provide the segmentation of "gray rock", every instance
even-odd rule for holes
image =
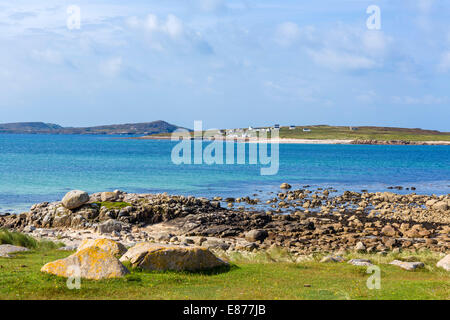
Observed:
[[[85,191],[77,190],[72,190],[66,194],[62,200],[62,204],[68,209],[72,210],[77,208],[81,206],[89,201],[89,195]]]
[[[118,197],[118,193],[114,192],[102,192],[101,195],[101,199],[103,202],[108,201],[116,201]]]
[[[79,246],[73,245],[71,246],[65,246],[58,249],[58,250],[63,251],[76,251],[78,247]]]
[[[436,266],[445,269],[446,271],[450,271],[450,254],[448,254],[436,264]]]
[[[252,231],[248,231],[245,235],[245,238],[246,240],[251,242],[260,241],[262,242],[263,241],[268,237],[268,232],[265,230],[250,230]]]
[[[30,249],[23,247],[6,244],[4,245],[0,245],[0,257],[8,257],[6,258],[12,257],[8,254],[13,253],[30,251]]]
[[[398,260],[395,260],[389,263],[392,265],[394,265],[409,271],[414,270],[418,268],[422,268],[424,267],[424,263],[420,262],[406,262]]]
[[[370,260],[366,259],[352,259],[348,261],[348,263],[357,266],[371,266],[373,265]]]
[[[122,230],[123,226],[124,225],[120,222],[114,219],[110,219],[100,224],[99,224],[97,228],[97,231],[100,233],[104,234],[116,232],[120,232]]]

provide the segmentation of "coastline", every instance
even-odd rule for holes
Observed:
[[[388,141],[376,140],[362,140],[340,139],[307,139],[285,138],[273,139],[275,140],[266,139],[238,138],[234,138],[230,141],[249,143],[268,143],[291,144],[344,144],[351,145],[349,144],[360,145],[450,145],[450,141],[414,141],[392,140]],[[144,136],[142,137],[135,137],[117,138],[120,139],[126,139],[149,140],[171,140],[172,138],[168,136]],[[222,137],[215,138],[221,141],[226,141],[226,138]],[[200,139],[205,140],[210,141],[210,139]],[[192,137],[191,140],[195,140]]]

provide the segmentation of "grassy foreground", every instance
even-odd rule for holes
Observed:
[[[394,256],[386,257],[363,255],[379,265],[381,269],[381,290],[369,290],[365,284],[370,274],[366,274],[366,267],[353,266],[346,263],[330,264],[320,263],[316,260],[299,263],[279,262],[262,262],[257,259],[236,259],[229,271],[202,273],[146,272],[134,270],[122,279],[95,281],[81,280],[81,290],[69,290],[66,285],[66,279],[41,273],[40,269],[45,263],[68,256],[70,253],[53,250],[38,250],[21,253],[10,259],[0,258],[0,299],[266,299],[270,300],[281,299],[450,299],[450,277],[448,272],[434,266],[438,259],[434,254],[422,255],[421,260],[426,263],[426,268],[411,272],[384,263],[392,260]]]

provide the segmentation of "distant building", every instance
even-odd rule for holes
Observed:
[[[303,128],[303,132],[311,132],[311,129],[307,128]]]
[[[252,131],[250,130],[253,130],[253,128],[254,127],[250,126],[249,125],[248,130]]]
[[[280,125],[278,124],[274,124],[273,128],[276,129],[280,129]]]
[[[297,127],[292,125],[290,127],[289,125],[289,130],[293,130]]]
[[[355,131],[359,129],[355,127],[350,127],[352,126],[349,127],[350,131]]]

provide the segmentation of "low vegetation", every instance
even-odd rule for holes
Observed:
[[[59,243],[55,243],[51,241],[43,240],[37,240],[29,236],[22,233],[16,232],[11,232],[7,230],[0,229],[0,245],[7,244],[24,247],[31,249],[42,251],[56,249],[64,245],[65,244]]]
[[[110,202],[106,201],[104,202],[93,202],[96,204],[100,206],[101,207],[105,207],[109,210],[114,209],[120,209],[124,208],[128,206],[132,206],[132,204],[125,202]]]
[[[320,263],[320,254],[298,263],[292,262],[293,257],[280,249],[269,253],[252,253],[232,256],[231,268],[212,272],[196,273],[150,272],[131,270],[130,274],[120,279],[97,281],[82,280],[80,290],[66,288],[66,279],[41,273],[40,268],[47,262],[66,257],[71,253],[53,250],[42,252],[34,251],[16,254],[14,258],[0,258],[0,299],[184,299],[362,299],[450,299],[450,285],[448,271],[434,267],[439,258],[437,254],[430,252],[424,252],[414,256],[426,264],[425,268],[411,272],[386,264],[394,258],[408,259],[406,253],[385,256],[364,254],[350,255],[346,258],[357,257],[370,259],[381,268],[381,290],[369,290],[366,285],[367,280],[371,275],[367,273],[367,268],[350,265],[346,263]]]

